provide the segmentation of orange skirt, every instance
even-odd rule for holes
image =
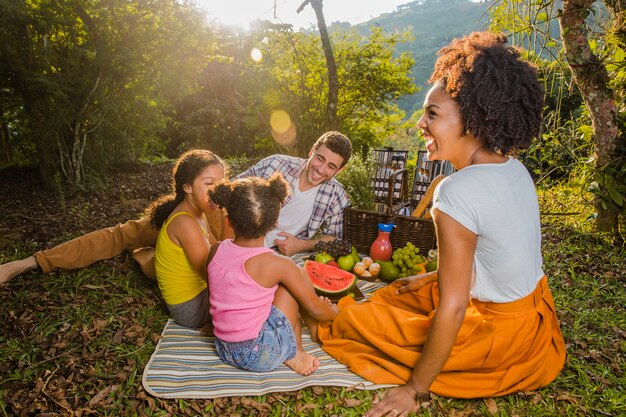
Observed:
[[[449,358],[431,387],[431,391],[442,396],[461,398],[489,397],[536,389],[552,382],[563,367],[566,355],[564,342],[556,316],[553,298],[547,284],[547,278],[543,277],[534,292],[519,300],[508,303],[491,303],[471,300],[467,308],[464,320]],[[393,284],[379,290],[366,302],[359,304],[349,297],[340,300],[340,313],[332,323],[320,323],[318,333],[324,350],[357,374],[377,384],[403,384],[409,379],[426,339],[427,331],[438,304],[438,289],[435,281],[416,292],[399,295],[394,294],[398,286]]]

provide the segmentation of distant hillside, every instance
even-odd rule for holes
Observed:
[[[330,30],[343,30],[354,28],[363,36],[367,36],[372,27],[381,27],[386,33],[400,33],[404,31],[410,31],[415,39],[404,43],[397,45],[397,54],[407,51],[413,54],[415,62],[412,74],[417,86],[423,88],[417,94],[400,99],[399,105],[409,116],[417,109],[421,108],[426,91],[427,81],[432,70],[436,57],[436,52],[451,41],[454,37],[459,37],[477,30],[487,29],[489,16],[487,10],[494,0],[478,3],[467,0],[417,0],[397,7],[396,11],[384,14],[367,22],[352,26],[347,23],[334,23],[330,26]]]

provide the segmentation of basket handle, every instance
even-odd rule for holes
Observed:
[[[426,190],[422,198],[419,202],[412,214],[413,217],[423,217],[426,210],[428,206],[431,202],[433,198],[434,191],[436,187],[445,177],[443,174],[439,174],[438,176],[434,178]]]
[[[403,200],[406,194],[406,190],[407,186],[405,176],[406,178],[407,169],[399,169],[401,170],[396,170],[391,173],[388,179],[388,185],[387,195],[388,199],[387,204],[387,209],[390,215],[392,214],[394,203],[394,199],[395,185],[396,177],[401,176],[402,180],[403,188],[401,192],[400,200]]]

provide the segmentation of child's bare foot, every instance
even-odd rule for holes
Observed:
[[[0,266],[0,287],[16,276],[34,269],[38,267],[35,256],[30,256],[30,257],[20,260],[9,262]]]
[[[292,358],[284,362],[285,364],[296,372],[302,375],[307,376],[313,373],[319,367],[320,363],[318,358],[301,350],[297,350],[296,355]]]
[[[315,342],[319,342],[319,338],[317,334],[317,331],[319,322],[316,320],[311,319],[310,321],[305,320],[305,324],[309,330],[310,334],[311,340]]]
[[[333,303],[328,297],[320,295],[319,298],[322,301],[332,305]]]

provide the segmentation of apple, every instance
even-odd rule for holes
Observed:
[[[326,264],[330,261],[334,261],[334,257],[331,255],[325,252],[320,252],[315,256],[314,260],[318,262]]]

